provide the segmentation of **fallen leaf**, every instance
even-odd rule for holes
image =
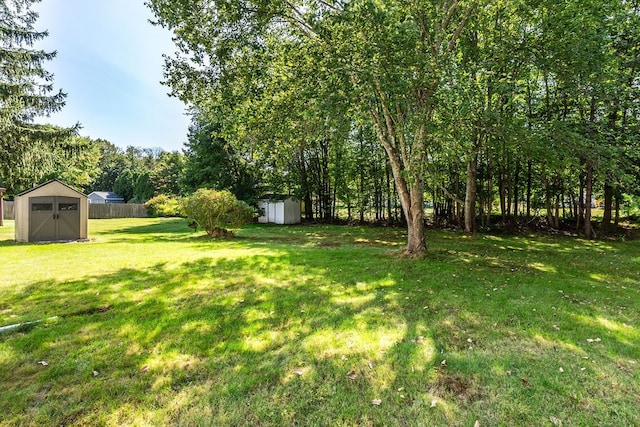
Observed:
[[[148,365],[144,365],[146,366],[143,366],[140,370],[141,373],[145,373],[149,370],[149,366]]]
[[[506,373],[507,375],[511,376],[512,375],[512,371],[511,370],[507,370]]]
[[[376,406],[379,406],[381,404],[381,400],[379,399],[374,399],[373,401],[372,399],[372,404]]]
[[[347,375],[350,379],[355,380],[357,376],[356,372],[353,370],[352,370],[348,372]]]
[[[37,363],[43,366],[48,366],[48,363],[46,361],[42,360],[38,362]]]
[[[524,386],[528,387],[530,384],[527,379],[523,378],[521,378],[521,381]]]
[[[300,376],[304,374],[304,370],[300,368],[298,368],[294,370],[294,372],[295,374]]]
[[[434,398],[431,402],[431,403],[430,407],[432,408],[436,407],[437,403],[437,399]]]
[[[556,426],[562,426],[562,421],[556,417],[552,416],[550,416],[550,421]]]

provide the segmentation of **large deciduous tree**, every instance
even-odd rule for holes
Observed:
[[[201,108],[230,95],[236,99],[251,94],[230,92],[226,83],[243,79],[261,79],[260,72],[268,74],[273,70],[268,63],[252,69],[245,58],[271,50],[277,43],[270,45],[270,40],[292,42],[313,57],[314,72],[337,89],[349,86],[348,96],[354,110],[365,110],[374,126],[377,137],[387,155],[408,228],[407,255],[417,255],[426,251],[423,212],[424,178],[428,147],[432,141],[439,101],[439,91],[444,84],[456,84],[447,78],[457,59],[457,42],[469,19],[479,7],[474,0],[434,0],[422,2],[358,0],[346,2],[336,1],[267,1],[261,0],[212,2],[200,0],[149,0],[148,4],[157,17],[157,23],[174,31],[178,55],[166,59],[167,82],[181,99]]]

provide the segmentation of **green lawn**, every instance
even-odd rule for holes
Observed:
[[[0,333],[0,425],[396,425],[483,426],[506,425],[640,426],[640,242],[593,241],[539,236],[467,236],[454,232],[428,231],[429,255],[419,260],[402,258],[404,232],[398,229],[324,226],[250,226],[238,231],[236,239],[215,241],[191,232],[184,220],[170,219],[90,220],[91,243],[13,244],[13,222],[0,227],[0,327],[42,319],[46,321]]]

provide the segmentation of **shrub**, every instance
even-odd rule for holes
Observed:
[[[209,236],[216,237],[232,235],[228,228],[236,228],[251,221],[254,215],[254,209],[244,202],[237,200],[233,194],[226,190],[218,191],[210,189],[199,189],[192,195],[184,199],[182,205],[184,213],[201,228],[205,230]]]
[[[150,216],[159,217],[171,217],[182,216],[180,202],[180,200],[161,194],[147,201],[144,205],[147,209]]]

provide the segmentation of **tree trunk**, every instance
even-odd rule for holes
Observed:
[[[427,162],[426,149],[426,125],[423,123],[417,126],[414,134],[411,155],[407,149],[407,144],[403,131],[403,115],[398,107],[398,115],[394,117],[388,107],[386,95],[376,89],[376,94],[381,106],[381,111],[371,110],[377,136],[384,148],[391,167],[395,185],[405,217],[407,224],[408,238],[405,253],[410,256],[417,256],[426,252],[426,247],[424,229],[424,212],[423,208],[424,194],[424,168]]]
[[[426,250],[426,246],[424,230],[423,191],[421,178],[410,191],[410,195],[411,205],[409,209],[405,208],[405,212],[409,212],[406,216],[408,231],[408,239],[406,251],[406,254],[413,256],[423,254]]]
[[[478,151],[478,147],[476,146],[472,155],[471,159],[468,160],[467,165],[467,177],[464,213],[465,232],[473,234],[476,232],[476,207],[477,185],[477,173]]]
[[[513,199],[514,203],[513,206],[513,210],[512,225],[515,225],[519,212],[518,208],[519,196],[519,187],[518,189],[519,184],[520,166],[520,162],[517,162],[516,165],[514,177],[513,192]]]
[[[619,191],[620,190],[617,190],[615,196],[615,212],[614,225],[617,227],[619,225],[620,213],[620,201],[621,195]]]
[[[530,160],[528,161],[527,170],[527,183],[526,206],[526,216],[528,220],[531,216],[531,209],[532,187],[532,161]]]
[[[455,204],[455,212],[454,212],[456,224],[457,228],[462,226],[462,211],[464,203],[461,203],[460,199],[456,196],[460,193],[460,175],[458,169],[453,173],[452,177],[455,181],[454,188],[454,194],[456,195]]]
[[[591,222],[591,201],[592,197],[593,177],[593,166],[591,161],[587,161],[586,191],[585,192],[585,234],[586,238],[591,239],[593,236],[593,228]]]
[[[605,184],[604,189],[604,210],[602,222],[602,227],[607,228],[611,226],[613,201],[614,191],[612,186],[608,184]]]
[[[580,174],[579,181],[579,185],[578,208],[578,212],[576,222],[576,230],[580,229],[584,215],[585,208],[584,199],[584,179],[582,174]]]
[[[486,206],[486,221],[485,226],[490,226],[491,222],[491,218],[493,203],[493,187],[492,166],[491,157],[489,153],[487,153],[487,183]]]
[[[303,195],[305,217],[308,221],[313,219],[313,205],[312,201],[309,181],[308,174],[304,152],[304,148],[300,148],[299,152],[299,156],[301,177],[301,184]]]
[[[499,191],[500,207],[501,219],[503,223],[506,222],[507,214],[506,204],[507,202],[506,193],[507,189],[506,176],[506,168],[502,164],[499,168],[499,176],[498,183]]]
[[[560,194],[556,194],[555,201],[555,227],[556,229],[560,229],[560,224],[559,220],[560,214]]]
[[[386,187],[387,193],[387,221],[391,223],[393,222],[392,207],[393,189],[391,188],[390,169],[388,163],[389,162],[385,162]]]

